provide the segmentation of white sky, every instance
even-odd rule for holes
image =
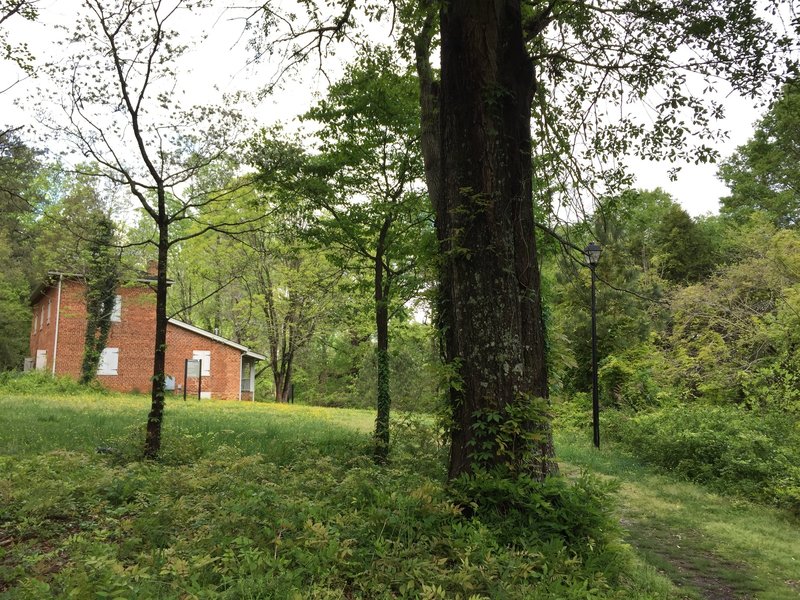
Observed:
[[[208,38],[187,57],[188,61],[180,71],[184,86],[194,103],[215,103],[223,91],[229,93],[242,89],[253,92],[273,75],[275,67],[265,63],[247,66],[249,52],[242,36],[242,22],[233,20],[218,9],[204,17],[202,24],[187,25],[187,29],[209,28]],[[682,165],[677,181],[669,181],[668,172],[675,164],[653,163],[632,159],[629,163],[637,178],[636,186],[647,189],[660,187],[672,195],[693,216],[718,212],[718,198],[727,194],[727,189],[715,176],[717,167],[713,165]],[[9,23],[9,35],[12,41],[26,41],[39,62],[51,59],[58,50],[54,43],[65,33],[55,28],[54,24],[68,24],[73,21],[80,2],[76,0],[41,0],[40,5],[40,20],[34,24],[18,20]],[[279,121],[290,121],[292,117],[305,111],[313,102],[315,93],[323,93],[326,80],[310,69],[302,81],[288,81],[284,88],[248,111],[260,126],[267,126]],[[750,102],[736,97],[725,98],[726,120],[721,126],[730,132],[727,142],[716,146],[722,157],[727,157],[750,137],[759,113]],[[38,86],[46,86],[46,81],[27,79],[0,95],[0,125],[33,125],[34,121],[24,99],[34,93]],[[0,61],[0,90],[13,83],[22,75],[15,65]]]

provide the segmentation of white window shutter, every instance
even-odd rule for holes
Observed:
[[[202,366],[201,375],[204,377],[210,376],[211,370],[211,352],[207,350],[194,350],[192,357],[195,360],[202,360]]]
[[[113,322],[121,322],[121,309],[122,299],[121,295],[116,295],[115,300],[110,319]]]
[[[118,375],[118,370],[119,348],[105,348],[101,354],[97,375]]]
[[[45,370],[47,363],[47,353],[46,349],[37,349],[35,366],[36,370]]]

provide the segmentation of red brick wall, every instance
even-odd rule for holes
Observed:
[[[211,398],[238,399],[239,395],[241,372],[241,352],[235,348],[226,345],[170,323],[167,332],[167,359],[165,371],[176,378],[176,394],[183,394],[177,389],[177,385],[184,386],[185,359],[191,359],[194,351],[211,351],[211,364],[210,375],[202,377],[202,391],[211,393]],[[197,394],[197,379],[190,379],[188,383],[188,395]]]
[[[52,367],[56,325],[57,303],[57,283],[56,286],[46,290],[34,307],[29,346],[31,356],[35,362],[38,350],[46,350],[46,358],[45,369],[52,373]],[[50,309],[50,317],[48,320],[48,302]]]
[[[112,323],[106,348],[119,348],[118,375],[98,375],[98,380],[106,387],[119,391],[136,391],[147,392],[151,386],[150,380],[153,358],[153,343],[155,331],[155,294],[148,286],[139,284],[122,286],[116,291],[121,297],[121,321]],[[73,279],[64,279],[62,284],[58,331],[58,347],[55,353],[56,375],[67,375],[77,378],[80,373],[83,354],[86,325],[85,288],[81,281]],[[35,350],[42,347],[41,343],[49,343],[52,348],[55,323],[58,287],[57,282],[35,305],[34,312],[46,306],[48,298],[52,298],[52,315],[50,327],[44,330],[46,341],[41,336],[31,338],[31,355],[35,357]],[[48,369],[52,366],[53,352],[48,350]]]
[[[122,297],[121,320],[112,324],[106,348],[119,348],[118,375],[98,375],[97,379],[105,387],[118,391],[147,393],[151,388],[155,330],[155,293],[149,286],[140,283],[122,286],[116,291]],[[203,391],[211,392],[211,398],[239,399],[241,351],[169,323],[167,334],[166,374],[175,377],[176,383],[183,385],[185,359],[191,358],[194,350],[211,350],[211,375],[203,378]],[[56,375],[79,376],[83,354],[86,319],[84,282],[73,279],[64,279],[62,284],[56,365]],[[57,282],[34,304],[34,314],[44,313],[44,325],[31,332],[30,346],[31,356],[35,358],[37,349],[47,349],[47,370],[52,368],[58,286]],[[47,325],[47,301],[51,301],[51,319]],[[196,392],[196,379],[188,390]]]

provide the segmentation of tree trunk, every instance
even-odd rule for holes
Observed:
[[[275,398],[276,402],[288,403],[290,398],[292,369],[291,358],[283,357],[280,368],[273,371],[273,377],[275,389]]]
[[[376,247],[374,287],[375,295],[375,318],[377,337],[376,359],[377,365],[377,410],[375,434],[375,461],[380,464],[386,463],[388,456],[390,437],[389,425],[391,400],[389,388],[390,380],[388,346],[388,325],[389,321],[388,300],[388,283],[385,279],[384,259],[386,239],[391,222],[391,218],[386,218],[381,229]]]
[[[421,111],[420,130],[420,141],[422,149],[426,184],[431,200],[435,208],[441,195],[441,135],[439,113],[439,89],[430,60],[433,38],[436,31],[436,9],[432,0],[422,0],[426,14],[420,29],[414,39],[415,63],[420,89],[420,107]]]
[[[280,332],[278,330],[277,315],[271,286],[267,304],[271,330],[270,339],[270,354],[276,402],[288,403],[290,395],[293,357],[296,350],[294,340],[294,323],[295,317],[291,310],[286,314]],[[289,300],[292,304],[291,291]]]
[[[440,104],[442,192],[435,202],[437,232],[443,253],[442,296],[446,360],[457,368],[458,383],[449,389],[453,420],[449,478],[453,478],[481,467],[503,466],[541,478],[555,470],[548,412],[542,408],[547,394],[545,351],[531,194],[530,102],[534,83],[533,67],[523,41],[519,0],[461,0],[445,4],[441,11],[441,79]]]
[[[163,206],[159,212],[162,217],[158,225],[159,232],[157,285],[156,290],[156,321],[151,408],[148,417],[144,458],[154,459],[158,457],[161,444],[161,430],[165,398],[165,366],[167,319],[167,268],[169,244],[168,229]],[[160,204],[164,201],[160,199]]]
[[[275,401],[279,403],[287,401],[284,393],[283,374],[280,370],[273,368],[273,380],[275,391]]]

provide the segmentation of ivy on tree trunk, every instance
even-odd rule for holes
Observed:
[[[375,433],[375,461],[380,464],[385,463],[388,457],[390,437],[390,411],[391,405],[390,382],[389,345],[389,308],[388,304],[391,286],[391,276],[385,266],[386,240],[393,218],[386,217],[381,227],[376,248],[374,272],[375,319],[377,338],[376,358],[377,366],[377,409]]]
[[[84,351],[79,382],[84,385],[90,383],[96,376],[102,352],[106,345],[110,331],[112,314],[114,310],[119,273],[119,257],[111,250],[114,239],[114,223],[109,217],[99,214],[95,221],[95,231],[89,243],[89,261],[86,276],[86,299],[87,321],[85,336]]]
[[[167,263],[169,247],[168,225],[159,220],[158,255],[158,265],[156,295],[156,322],[152,385],[151,394],[151,407],[147,421],[144,458],[154,459],[158,457],[161,446],[161,430],[165,401],[165,372],[166,342],[168,318],[166,311],[167,290],[168,286],[167,273]],[[165,214],[163,194],[159,194],[159,214]]]

